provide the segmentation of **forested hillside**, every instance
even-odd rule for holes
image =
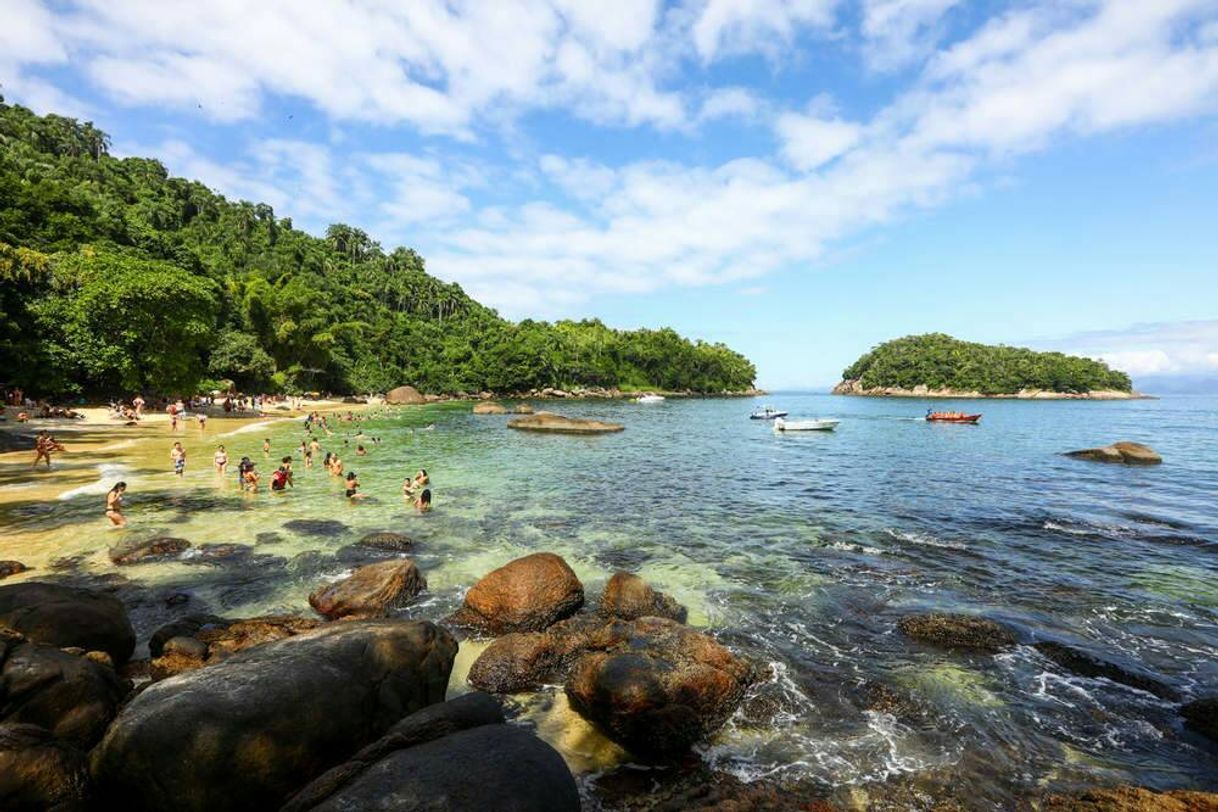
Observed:
[[[920,384],[932,389],[948,389],[985,394],[1013,394],[1025,389],[1045,390],[1062,393],[1082,393],[1100,390],[1132,391],[1131,380],[1125,373],[1113,370],[1100,361],[1054,352],[1040,352],[1022,348],[966,342],[941,333],[934,333],[900,338],[883,343],[861,357],[842,373],[846,381],[858,381],[863,389],[884,388],[912,389]]]
[[[756,373],[750,361],[723,345],[687,341],[670,329],[617,331],[597,321],[510,323],[466,295],[458,285],[444,283],[426,273],[423,258],[408,247],[386,251],[359,228],[335,223],[321,239],[299,230],[265,204],[228,200],[197,181],[171,177],[157,160],[109,156],[109,137],[88,123],[54,115],[41,116],[0,101],[0,377],[34,395],[115,394],[138,390],[181,394],[228,378],[245,390],[367,392],[409,383],[427,392],[522,391],[533,388],[590,386],[715,392],[750,388]]]

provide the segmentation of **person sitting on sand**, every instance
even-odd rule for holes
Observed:
[[[126,482],[120,481],[114,485],[107,494],[106,499],[105,515],[115,526],[122,527],[126,526],[126,520],[122,513],[122,505],[123,495],[127,487]]]
[[[224,445],[219,445],[214,455],[213,459],[216,472],[223,476],[226,472],[228,461],[227,453]]]
[[[350,500],[362,499],[366,496],[363,494],[359,493],[360,484],[356,472],[349,472],[346,478],[346,488],[345,495]]]
[[[414,504],[416,510],[420,513],[424,513],[429,512],[432,508],[432,498],[430,489],[424,489]]]
[[[178,477],[182,477],[184,473],[184,469],[186,461],[186,453],[181,442],[175,442],[170,454],[174,467],[174,472]]]

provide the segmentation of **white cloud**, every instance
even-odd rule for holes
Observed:
[[[1133,376],[1203,374],[1218,369],[1218,320],[1191,321],[1137,324],[1127,328],[1079,333],[1058,339],[1035,342],[1037,346],[1097,358]]]
[[[692,29],[692,37],[698,53],[705,62],[723,55],[756,52],[775,54],[778,48],[789,45],[800,28],[829,28],[834,22],[837,0],[753,0],[747,3],[736,0],[706,0],[701,6]]]
[[[864,53],[871,67],[881,70],[892,70],[903,67],[925,57],[933,50],[940,32],[940,21],[949,10],[959,4],[961,0],[863,0],[861,29],[864,39]]]
[[[845,153],[858,143],[863,130],[859,125],[836,118],[831,119],[788,113],[778,116],[775,125],[775,130],[782,142],[782,154],[794,168],[803,171],[814,169]]]

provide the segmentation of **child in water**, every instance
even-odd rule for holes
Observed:
[[[175,475],[179,477],[183,477],[186,460],[186,453],[181,442],[175,442],[170,455],[173,462]]]
[[[270,438],[265,438],[262,448],[265,457],[269,457],[271,449]]]

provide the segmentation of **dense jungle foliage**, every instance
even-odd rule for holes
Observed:
[[[946,388],[990,394],[1011,394],[1026,388],[1068,393],[1080,393],[1098,390],[1130,391],[1133,386],[1127,374],[1111,369],[1102,362],[1055,352],[1039,352],[1023,348],[987,345],[962,341],[940,333],[904,337],[883,343],[864,355],[842,373],[845,380],[859,380],[865,388],[886,387],[911,389],[921,384],[933,389]]]
[[[335,223],[321,239],[296,229],[268,205],[228,200],[200,183],[170,176],[158,160],[111,157],[108,136],[90,124],[55,115],[40,116],[0,99],[0,380],[35,395],[117,394],[135,391],[185,393],[229,379],[244,391],[382,391],[407,382],[426,392],[523,391],[534,388],[591,386],[712,392],[747,389],[756,377],[752,363],[726,346],[686,340],[670,329],[619,331],[595,320],[509,323],[462,291],[427,274],[422,257],[407,247],[386,252],[361,229]]]

